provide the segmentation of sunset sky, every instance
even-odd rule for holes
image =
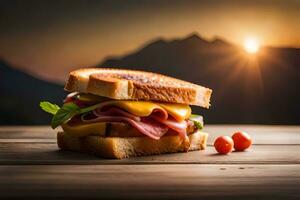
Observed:
[[[108,55],[121,55],[136,49],[150,40],[160,37],[168,39],[179,37],[184,37],[192,32],[196,32],[203,37],[210,40],[217,36],[241,46],[246,37],[255,37],[262,45],[300,47],[300,1],[295,0],[269,1],[224,1],[107,1],[7,1],[0,2],[0,57],[12,64],[52,80],[60,79],[71,69],[78,67],[98,64]],[[57,72],[63,76],[54,76]]]

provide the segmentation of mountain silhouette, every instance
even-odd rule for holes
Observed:
[[[41,100],[45,100],[61,104],[62,100],[64,96],[63,86],[56,84],[37,79],[25,73],[15,69],[5,62],[0,60],[0,89],[1,93],[0,104],[0,124],[4,125],[19,124],[49,124],[51,117],[47,114],[40,110],[39,103]]]
[[[228,123],[241,124],[245,123],[272,124],[300,124],[300,96],[299,92],[300,80],[300,49],[292,48],[263,47],[257,55],[250,55],[244,52],[240,47],[218,38],[208,41],[196,34],[192,34],[184,38],[171,40],[160,38],[148,43],[141,48],[127,55],[120,57],[110,57],[98,66],[106,67],[125,68],[157,72],[182,79],[208,87],[213,89],[211,108],[208,110],[193,106],[194,113],[203,114],[206,123]],[[41,100],[46,100],[60,104],[65,95],[62,85],[52,83],[35,78],[28,74],[19,70],[0,60],[0,89],[1,93],[0,104],[0,125],[21,124],[49,124],[51,116],[41,111],[38,105]]]
[[[121,57],[110,57],[97,66],[101,67],[124,68],[151,71],[156,72],[175,77],[208,87],[213,89],[212,101],[211,109],[208,110],[197,107],[192,108],[195,112],[204,115],[207,123],[245,123],[249,124],[253,123],[264,124],[300,124],[300,95],[299,91],[300,81],[300,49],[288,48],[262,47],[260,51],[257,55],[252,55],[248,54],[240,47],[218,38],[211,41],[207,41],[196,34],[191,34],[185,38],[172,40],[158,39],[147,44],[143,47],[132,53]]]

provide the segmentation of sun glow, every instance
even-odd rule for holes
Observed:
[[[258,52],[260,47],[260,45],[257,39],[255,38],[246,38],[243,45],[246,52],[250,54],[254,54]]]

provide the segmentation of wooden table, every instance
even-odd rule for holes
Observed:
[[[33,198],[40,199],[59,199],[65,197],[76,199],[156,199],[257,199],[300,199],[300,126],[240,126],[206,125],[205,130],[210,133],[208,150],[185,153],[135,158],[120,160],[105,160],[89,155],[77,153],[59,151],[56,144],[56,133],[48,127],[0,127],[0,199],[16,198],[23,199]],[[229,135],[236,130],[243,130],[249,132],[254,139],[255,144],[248,152],[235,152],[226,156],[217,155],[211,145],[215,137],[219,135]]]

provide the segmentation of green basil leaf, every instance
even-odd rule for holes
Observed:
[[[65,103],[62,108],[58,110],[56,114],[53,116],[51,124],[52,128],[54,129],[60,125],[67,122],[68,121],[73,117],[78,114],[80,113],[80,107],[75,104],[71,102],[69,103]]]
[[[41,101],[39,105],[40,105],[41,109],[48,113],[55,115],[60,108],[58,105],[54,104],[51,103],[46,101]]]

